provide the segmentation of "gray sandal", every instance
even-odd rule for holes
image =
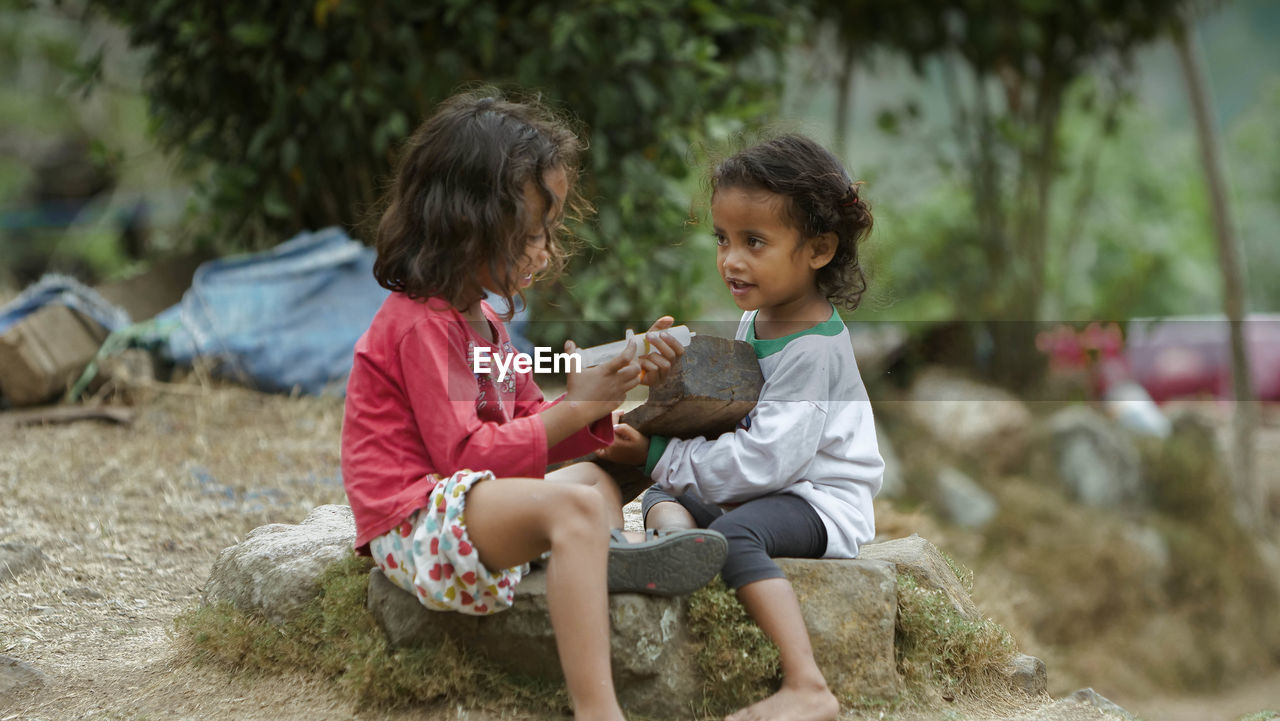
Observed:
[[[639,593],[668,596],[689,594],[704,586],[720,572],[727,552],[727,541],[721,533],[707,529],[691,529],[647,530],[645,540],[637,543],[628,541],[621,530],[615,529],[611,534],[608,565],[608,589],[610,593]]]

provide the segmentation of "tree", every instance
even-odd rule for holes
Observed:
[[[1200,48],[1184,20],[1177,17],[1171,22],[1170,35],[1178,55],[1196,129],[1205,181],[1209,191],[1211,212],[1222,277],[1223,300],[1228,322],[1232,362],[1233,392],[1235,403],[1233,454],[1234,475],[1237,486],[1237,503],[1248,523],[1256,529],[1263,529],[1268,518],[1266,487],[1255,474],[1253,451],[1257,420],[1244,329],[1246,279],[1239,242],[1234,229],[1221,157],[1219,133],[1213,118]]]
[[[1061,172],[1060,120],[1072,87],[1084,76],[1103,71],[1118,89],[1128,71],[1133,50],[1161,36],[1164,17],[1189,3],[1178,0],[1131,0],[1117,4],[1090,0],[989,2],[961,0],[941,9],[926,0],[910,0],[890,6],[865,0],[846,2],[815,0],[810,4],[816,16],[836,25],[842,46],[857,49],[844,55],[850,63],[880,47],[906,55],[920,75],[935,69],[947,93],[954,134],[950,157],[941,161],[962,175],[971,198],[973,229],[963,240],[980,245],[986,275],[956,286],[983,322],[992,343],[990,375],[1017,387],[1035,379],[1038,360],[1034,347],[1035,322],[1042,319],[1050,245],[1051,188]]]
[[[539,295],[537,335],[558,345],[569,323],[586,319],[647,318],[659,311],[691,316],[697,307],[689,292],[707,264],[691,263],[678,245],[687,237],[689,146],[720,128],[741,127],[767,116],[780,81],[778,56],[786,41],[787,7],[783,0],[732,0],[722,3],[652,0],[535,2],[487,0],[273,3],[244,0],[91,0],[128,26],[132,43],[149,51],[145,83],[158,138],[203,175],[200,220],[220,245],[241,248],[266,246],[307,228],[339,224],[355,230],[374,206],[397,145],[436,103],[465,84],[486,83],[534,90],[584,122],[589,149],[583,190],[599,209],[598,220],[577,230],[599,249],[582,256],[569,269],[567,293]],[[578,327],[573,336],[581,343],[596,342],[617,329],[588,332]]]

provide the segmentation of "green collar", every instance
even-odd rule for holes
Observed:
[[[759,360],[782,350],[792,340],[807,335],[837,336],[845,327],[833,306],[831,316],[825,321],[821,322],[810,328],[803,330],[775,339],[757,339],[755,333],[755,322],[758,310],[751,316],[747,332],[746,341],[751,344]]]

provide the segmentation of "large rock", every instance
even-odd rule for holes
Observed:
[[[1055,413],[1047,422],[1050,443],[1056,474],[1073,497],[1083,504],[1102,507],[1119,508],[1141,506],[1145,501],[1139,452],[1127,433],[1101,414],[1083,405],[1073,405]]]
[[[976,382],[939,369],[931,369],[922,373],[910,389],[908,411],[913,420],[951,451],[976,457],[1002,465],[1020,457],[1025,448],[1032,417],[1025,403],[1003,389]]]
[[[833,690],[846,695],[888,699],[898,692],[900,682],[895,669],[894,634],[897,608],[896,579],[891,565],[880,561],[779,559],[779,564],[794,585],[813,643],[815,656]],[[371,574],[368,606],[394,646],[433,645],[449,637],[508,671],[558,681],[563,679],[546,605],[545,573],[535,570],[518,585],[514,608],[492,616],[479,618],[426,610],[412,595],[393,585],[376,568]],[[685,717],[701,706],[705,680],[695,663],[699,646],[688,630],[688,598],[615,594],[610,596],[611,640],[614,679],[620,701],[629,712],[661,717]]]
[[[901,681],[896,670],[894,638],[897,615],[897,595],[896,574],[893,564],[878,560],[778,559],[778,563],[795,590],[811,640],[815,658],[833,692],[845,697],[892,698],[900,691]]]
[[[258,613],[273,623],[285,623],[318,594],[320,577],[328,566],[352,554],[355,532],[353,516],[349,506],[325,505],[313,509],[300,525],[272,524],[253,529],[240,544],[222,550],[215,562],[205,589],[205,603],[228,601],[242,610]]]
[[[933,544],[915,533],[908,537],[870,543],[860,549],[860,559],[885,561],[894,564],[898,573],[902,573],[911,577],[924,589],[941,591],[960,615],[969,620],[978,620],[984,618],[951,565]]]
[[[508,672],[557,681],[563,681],[547,606],[545,572],[536,569],[517,585],[515,605],[504,612],[484,617],[429,611],[412,595],[389,582],[378,569],[371,570],[368,606],[394,646],[431,646],[447,638]],[[697,647],[689,633],[687,597],[664,597],[617,594],[610,596],[612,671],[620,702],[630,711],[655,716],[688,716],[701,698],[702,679],[695,665]]]
[[[936,475],[933,496],[943,516],[952,523],[967,528],[982,529],[998,514],[999,506],[994,496],[966,474],[950,466],[940,468]]]
[[[908,537],[870,543],[860,549],[860,559],[888,562],[901,574],[909,575],[922,589],[941,592],[961,617],[971,621],[980,621],[985,617],[972,600],[957,572],[933,544],[915,533]],[[1034,697],[1046,695],[1047,686],[1047,668],[1042,660],[1026,654],[1015,654],[1002,670],[1010,690]]]

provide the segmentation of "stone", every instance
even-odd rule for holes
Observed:
[[[943,467],[937,472],[933,493],[942,515],[945,519],[959,526],[974,529],[982,529],[995,517],[999,510],[999,505],[993,496],[967,475],[953,467]]]
[[[707,335],[696,335],[663,383],[651,388],[645,403],[623,415],[621,420],[645,434],[682,438],[703,436],[714,437],[734,429],[737,422],[754,408],[763,385],[763,378],[753,349],[749,343]]]
[[[1047,692],[1047,667],[1043,660],[1026,654],[1019,653],[1010,659],[1004,670],[1012,688],[1029,696],[1044,696]]]
[[[901,680],[896,670],[895,653],[895,628],[897,616],[897,592],[894,564],[879,560],[777,559],[777,563],[793,586],[810,636],[815,658],[833,692],[847,698],[891,699],[901,691]]]
[[[1064,700],[1070,702],[1088,706],[1099,710],[1110,716],[1118,717],[1130,721],[1136,721],[1136,717],[1123,708],[1103,696],[1090,687],[1080,689],[1065,697]]]
[[[447,637],[510,673],[563,682],[547,606],[545,572],[535,569],[517,585],[515,604],[508,610],[484,618],[427,610],[413,595],[392,584],[376,567],[370,574],[368,607],[394,647],[436,645]],[[612,672],[620,703],[630,712],[657,717],[690,716],[701,698],[703,682],[695,664],[697,648],[688,630],[688,597],[664,597],[614,593],[610,598]]]
[[[0,655],[0,701],[7,701],[37,690],[46,685],[46,678],[45,674],[28,664],[17,659],[4,655]]]
[[[981,620],[983,615],[974,603],[961,580],[941,553],[932,543],[916,534],[907,537],[865,544],[860,550],[860,559],[885,561],[895,564],[897,572],[910,576],[924,589],[941,591],[961,616],[972,621]]]
[[[1129,436],[1103,415],[1083,405],[1073,405],[1055,413],[1046,422],[1055,472],[1072,497],[1086,505],[1111,508],[1140,508],[1145,501],[1139,452]]]
[[[1027,444],[1032,417],[1025,403],[1003,389],[973,381],[939,369],[928,369],[921,374],[909,390],[907,410],[912,419],[951,451],[1003,465],[1020,456]]]
[[[42,551],[37,547],[15,542],[0,543],[0,584],[5,582],[21,573],[31,570],[43,568],[48,562]]]
[[[273,623],[283,624],[297,614],[305,604],[318,595],[320,577],[328,566],[353,554],[355,532],[353,516],[349,506],[325,505],[313,509],[300,525],[272,524],[255,528],[239,544],[222,550],[214,564],[204,592],[204,603],[228,601],[241,610],[256,613]]]
[[[815,656],[833,690],[851,697],[892,698],[901,690],[893,653],[897,607],[896,578],[891,564],[878,561],[848,560],[778,559],[779,564],[795,588],[813,644]],[[450,638],[507,671],[557,681],[563,681],[546,602],[545,571],[535,570],[517,585],[514,607],[498,614],[481,618],[426,610],[413,595],[392,584],[375,568],[370,575],[368,607],[394,647],[433,645]],[[610,598],[612,670],[620,702],[628,712],[657,717],[690,716],[701,706],[705,680],[696,665],[698,643],[689,632],[688,597],[664,597],[614,593]]]
[[[88,586],[81,585],[63,589],[62,593],[65,598],[72,601],[77,601],[88,602],[101,600],[105,597],[100,591]]]

